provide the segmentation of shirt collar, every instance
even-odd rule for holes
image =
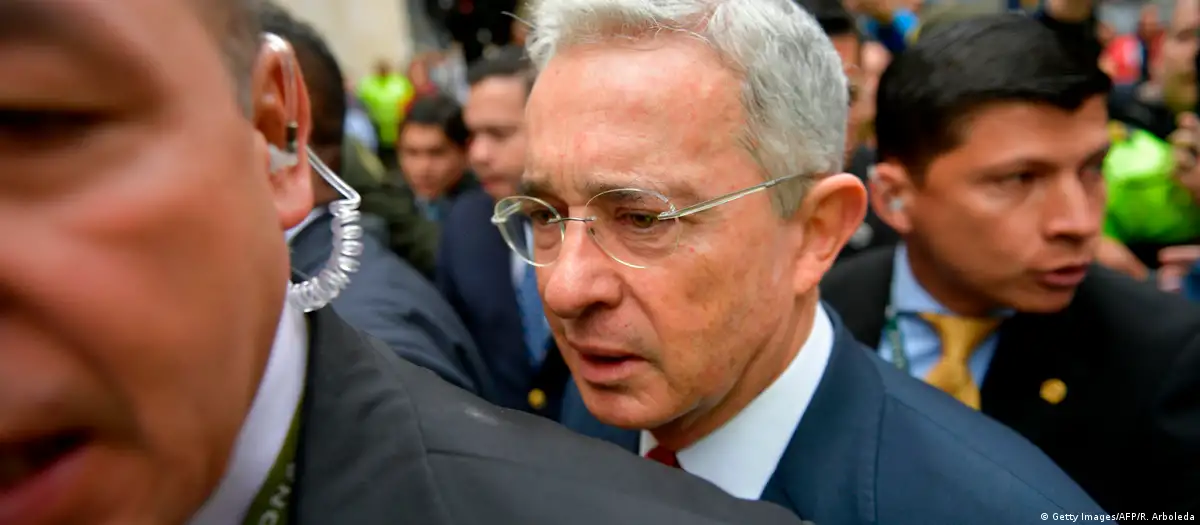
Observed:
[[[912,314],[925,312],[945,314],[950,312],[931,296],[915,278],[908,258],[906,246],[902,243],[897,246],[894,254],[893,275],[891,293],[891,305],[897,313],[907,313]]]
[[[778,378],[738,414],[718,429],[677,454],[681,467],[688,472],[711,482],[733,496],[744,499],[759,499],[784,453],[822,377],[831,355],[834,338],[832,324],[822,305],[818,305],[811,333],[793,360]],[[640,451],[643,456],[658,443],[650,432],[642,431],[640,441]]]
[[[226,472],[217,488],[188,525],[227,525],[241,523],[280,453],[301,399],[307,366],[308,340],[307,325],[303,314],[286,302],[262,380],[243,425],[236,439]]]

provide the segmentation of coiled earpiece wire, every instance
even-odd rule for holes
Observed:
[[[344,198],[330,203],[328,209],[332,216],[333,248],[329,259],[318,274],[300,283],[289,283],[287,298],[290,304],[306,313],[322,308],[334,300],[350,283],[352,274],[358,271],[363,250],[360,206],[361,195],[323,163],[311,149],[306,149],[307,161],[320,177]],[[297,74],[292,46],[285,39],[266,32],[263,36],[266,44],[280,54],[285,78],[284,82],[285,108],[289,118],[284,149],[271,146],[271,172],[295,166],[300,162],[298,148],[297,102],[295,95],[300,78]]]

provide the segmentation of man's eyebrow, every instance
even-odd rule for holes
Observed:
[[[126,78],[137,73],[136,62],[130,59],[127,46],[121,46],[115,38],[105,38],[106,33],[111,34],[103,21],[72,5],[86,3],[60,0],[0,0],[0,45],[46,44],[65,50],[87,68],[105,72],[107,78]]]
[[[621,189],[636,189],[654,192],[663,195],[676,204],[690,205],[703,200],[691,186],[681,182],[668,182],[637,175],[609,175],[603,176],[589,177],[578,189],[581,197],[590,198],[604,192]],[[520,194],[537,197],[558,196],[560,192],[556,191],[543,177],[531,177],[527,175],[521,186]]]
[[[62,8],[62,4],[53,0],[0,0],[0,43],[28,40],[38,40],[79,39],[76,32],[81,21],[79,16],[68,9]]]

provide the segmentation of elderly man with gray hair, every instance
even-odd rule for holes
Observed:
[[[806,520],[829,524],[1005,524],[1034,522],[1055,515],[1101,512],[1052,462],[1019,436],[887,365],[864,349],[819,301],[817,285],[865,214],[866,195],[858,178],[841,172],[848,107],[847,85],[836,51],[817,23],[790,0],[549,0],[533,6],[529,54],[541,70],[527,105],[528,164],[521,194],[497,202],[493,219],[516,254],[537,268],[540,293],[554,338],[574,377],[561,417],[567,426],[706,479],[738,498],[772,500]]]

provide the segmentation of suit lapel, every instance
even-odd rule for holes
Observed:
[[[884,396],[878,373],[862,347],[841,324],[835,321],[835,341],[830,361],[814,395],[761,498],[791,508],[799,517],[819,523],[873,523],[877,513],[874,505],[880,422]]]
[[[882,332],[886,321],[885,312],[890,300],[895,248],[867,251],[838,265],[821,283],[822,298],[840,314],[853,337],[872,349],[878,349]]]
[[[1057,383],[1066,388],[1068,397],[1078,391],[1073,386],[1082,387],[1096,383],[1092,378],[1105,374],[1092,368],[1101,361],[1088,354],[1106,346],[1103,341],[1094,340],[1095,328],[1088,325],[1086,307],[1094,298],[1098,284],[1091,276],[1080,286],[1073,301],[1065,310],[1050,314],[1018,313],[1001,326],[998,345],[981,388],[983,412],[1019,432],[1032,441],[1041,445],[1054,441],[1057,427],[1066,423],[1066,412],[1073,405],[1068,398],[1056,398],[1049,384]],[[1104,271],[1093,268],[1092,273]]]
[[[298,525],[324,525],[339,523],[362,525],[381,525],[398,523],[449,524],[447,513],[435,503],[439,501],[412,403],[397,379],[386,374],[387,351],[376,352],[365,339],[325,308],[309,315],[310,349],[297,468],[294,523]]]

